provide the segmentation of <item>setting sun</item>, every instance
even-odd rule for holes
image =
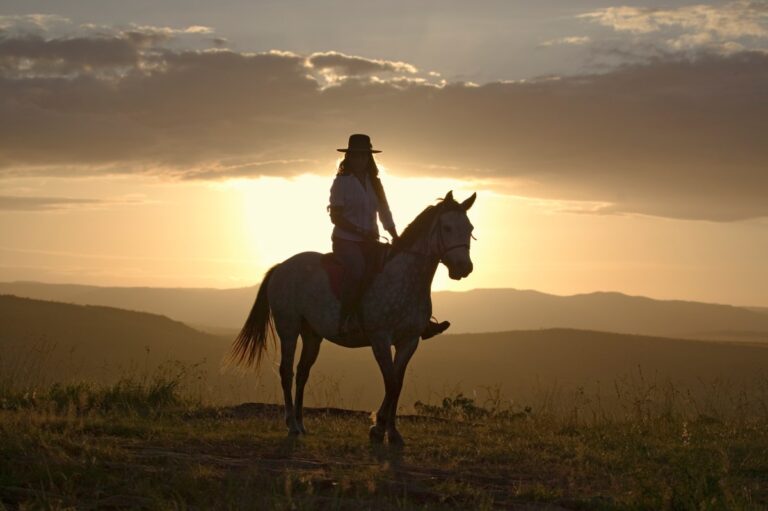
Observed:
[[[233,229],[245,242],[247,253],[252,260],[254,271],[243,277],[243,284],[253,282],[253,275],[259,275],[275,264],[299,252],[308,251],[326,252],[330,251],[332,225],[326,210],[331,183],[335,174],[334,166],[329,166],[328,176],[306,174],[289,179],[275,178],[263,178],[256,180],[234,180],[213,187],[225,191],[242,205],[242,214],[235,218],[230,218],[231,228],[226,222],[218,229]],[[390,175],[383,165],[379,165],[397,228],[401,232],[416,215],[429,205],[434,204],[451,189],[457,197],[468,196],[472,191],[461,188],[467,184],[457,180],[426,178],[400,178]],[[446,288],[452,284],[446,275],[438,274],[435,288]],[[453,289],[467,288],[466,283],[455,283]],[[478,207],[474,213],[479,215],[482,208]]]

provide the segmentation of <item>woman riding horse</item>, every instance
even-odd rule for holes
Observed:
[[[341,312],[339,326],[340,335],[346,337],[361,335],[360,322],[355,311],[360,294],[363,277],[369,271],[376,256],[379,233],[376,218],[377,212],[382,224],[395,242],[399,238],[378,172],[373,155],[382,151],[372,149],[370,138],[363,134],[354,134],[349,137],[348,147],[337,150],[346,153],[331,188],[329,209],[331,220],[334,225],[332,236],[333,252],[342,263],[344,268],[341,298]],[[443,332],[451,325],[447,320],[440,323],[430,321],[421,337],[426,339]]]
[[[303,421],[304,389],[324,339],[343,347],[354,348],[370,347],[381,372],[384,384],[384,397],[368,434],[372,442],[381,442],[386,438],[391,445],[403,445],[403,440],[396,426],[398,403],[409,361],[417,349],[421,337],[434,331],[429,319],[432,311],[431,285],[439,264],[446,266],[450,279],[459,280],[470,275],[473,270],[470,249],[473,227],[467,215],[476,198],[476,193],[459,203],[450,191],[437,204],[428,206],[407,226],[396,240],[380,271],[374,275],[359,304],[362,335],[339,335],[340,303],[333,292],[324,261],[325,256],[317,252],[303,252],[292,256],[269,269],[262,280],[254,304],[242,329],[234,341],[232,355],[235,361],[245,366],[258,365],[267,349],[267,338],[276,333],[281,351],[279,370],[285,406],[285,419],[290,435],[306,433]],[[364,239],[372,239],[375,226],[375,212],[379,210],[379,194],[357,196],[342,193],[343,200],[335,201],[334,218],[347,218],[349,230]],[[342,186],[365,191],[382,188],[374,175],[360,171],[369,167],[352,163],[344,167],[345,172],[361,172],[367,188],[352,175],[337,179],[353,180]],[[372,196],[375,206],[368,222],[359,224],[349,218],[353,201],[371,201]],[[347,153],[362,152],[372,162],[370,140],[359,136],[351,138]],[[295,373],[295,401],[293,390],[295,352],[299,335],[302,340],[301,354]],[[359,261],[363,246],[358,244],[347,248]],[[391,220],[384,225],[394,229]],[[382,192],[381,204],[387,204]]]

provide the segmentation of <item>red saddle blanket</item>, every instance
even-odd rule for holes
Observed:
[[[333,292],[337,299],[341,300],[343,281],[344,267],[335,254],[331,253],[326,253],[321,256],[321,265],[327,274]],[[360,292],[363,293],[372,280],[376,273],[381,271],[390,248],[390,244],[376,243],[366,263],[367,267],[362,279]]]
[[[342,286],[342,282],[344,270],[341,262],[337,259],[333,253],[327,253],[322,255],[321,260],[321,264],[323,268],[328,276],[331,287],[332,290],[337,299],[341,300]]]

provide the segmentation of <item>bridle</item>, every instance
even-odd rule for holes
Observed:
[[[432,245],[432,240],[435,236],[435,231],[437,228],[437,243],[438,253],[435,262],[443,260],[443,259],[448,252],[457,248],[470,248],[469,243],[459,243],[448,246],[447,247],[444,239],[442,225],[442,212],[437,218],[430,230],[430,232],[427,238],[427,246],[426,253],[415,250],[404,250],[404,252],[423,257],[429,257],[430,248]]]
[[[467,248],[468,251],[470,247],[468,243],[462,243],[454,244],[450,246],[446,247],[445,241],[443,236],[442,221],[442,215],[443,214],[439,215],[436,223],[436,227],[438,232],[438,248],[442,247],[442,250],[439,250],[438,260],[442,260],[448,252],[457,248]],[[430,234],[430,238],[434,235]],[[434,233],[434,227],[433,230]]]

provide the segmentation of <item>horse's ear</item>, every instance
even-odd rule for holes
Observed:
[[[460,204],[462,208],[466,211],[472,206],[476,198],[476,192],[475,192],[467,199]]]
[[[447,201],[449,202],[454,201],[453,195],[452,191],[449,191],[446,195],[443,201]]]

